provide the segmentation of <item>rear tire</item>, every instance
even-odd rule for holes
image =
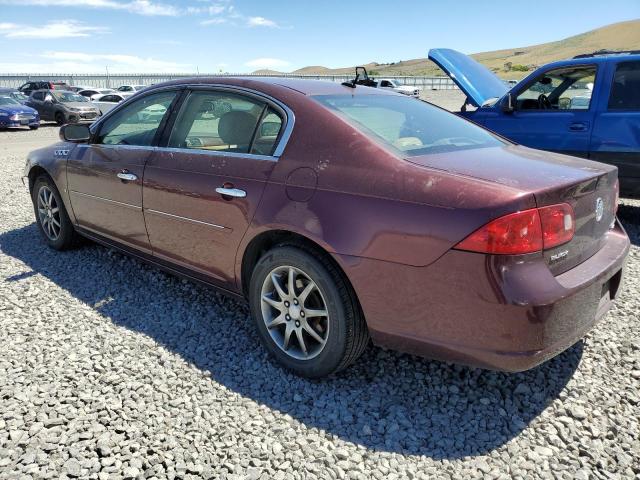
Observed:
[[[63,126],[65,123],[65,117],[63,113],[61,112],[57,112],[55,115],[55,121],[58,126]]]
[[[35,181],[32,192],[32,198],[36,220],[38,226],[41,234],[49,246],[56,250],[65,250],[71,248],[76,245],[79,237],[74,228],[70,220],[58,191],[52,180],[46,175],[40,175]]]
[[[38,126],[29,126],[29,129],[32,130],[36,130],[40,127]]]
[[[249,300],[252,316],[262,344],[281,365],[299,375],[308,378],[319,378],[346,368],[362,354],[369,342],[369,336],[365,321],[354,293],[341,273],[330,262],[321,262],[317,255],[313,256],[305,250],[290,246],[280,246],[269,251],[257,262],[252,275],[249,291]]]

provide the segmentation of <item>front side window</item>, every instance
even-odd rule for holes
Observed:
[[[406,156],[413,156],[479,148],[504,146],[505,143],[487,131],[464,119],[427,103],[403,96],[389,95],[338,95],[334,96],[314,96],[321,104],[333,111],[370,137],[380,140]]]
[[[275,110],[270,110],[266,103],[247,96],[221,91],[201,91],[191,93],[185,102],[176,121],[168,143],[168,147],[214,151],[271,155],[283,122]]]
[[[633,62],[623,62],[618,64],[616,70],[613,81],[608,106],[609,111],[610,110],[640,111],[640,62],[637,61]]]
[[[596,72],[596,66],[580,66],[578,67],[565,67],[545,72],[531,85],[517,96],[516,105],[517,110],[589,110]]]
[[[130,104],[105,121],[100,128],[96,143],[110,145],[125,145],[148,146],[152,145],[157,131],[177,94],[174,90],[167,92],[162,92],[146,96]]]

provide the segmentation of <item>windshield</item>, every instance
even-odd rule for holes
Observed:
[[[14,99],[7,96],[0,96],[0,106],[7,106],[20,105],[20,103],[15,100]]]
[[[90,101],[87,98],[73,92],[67,91],[60,91],[58,92],[54,91],[49,92],[54,96],[56,100],[63,103],[76,102],[86,102]]]
[[[363,95],[354,97],[345,95],[336,96],[318,96],[314,98],[366,134],[381,141],[407,156],[414,156],[426,154],[448,152],[460,150],[501,146],[506,145],[503,141],[480,127],[460,117],[422,101],[406,97],[386,95]]]

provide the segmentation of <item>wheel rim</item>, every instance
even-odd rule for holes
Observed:
[[[37,200],[37,208],[42,230],[50,240],[55,241],[59,238],[61,231],[61,227],[60,208],[52,191],[48,186],[42,186],[39,190]]]
[[[300,360],[309,360],[319,355],[326,345],[329,333],[330,321],[328,312],[323,294],[315,282],[304,272],[298,268],[290,266],[281,266],[272,270],[264,280],[261,293],[261,308],[263,320],[272,339],[281,350],[291,357]]]

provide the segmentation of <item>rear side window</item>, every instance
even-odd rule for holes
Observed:
[[[382,141],[407,156],[413,156],[470,149],[503,146],[504,142],[494,135],[470,122],[425,102],[403,96],[389,95],[340,95],[338,96],[319,96],[313,97],[369,136]]]
[[[214,151],[271,155],[282,124],[280,117],[263,102],[247,96],[221,91],[199,91],[191,94],[185,102],[176,121],[168,143],[168,147]]]
[[[623,62],[618,64],[616,70],[613,81],[609,100],[608,109],[611,110],[640,111],[640,62]]]
[[[40,101],[44,100],[44,92],[34,92],[33,95],[33,99],[36,100]]]

